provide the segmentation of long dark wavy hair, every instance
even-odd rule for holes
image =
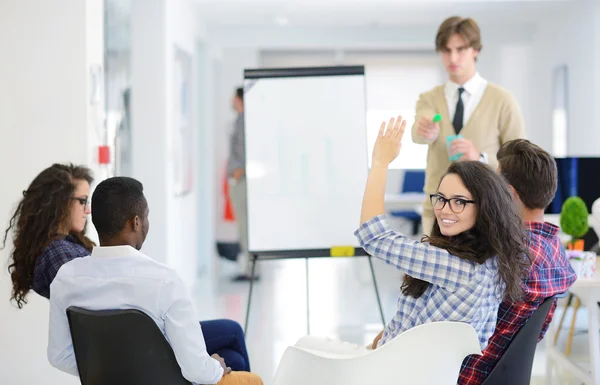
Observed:
[[[455,236],[450,237],[442,235],[436,219],[430,236],[423,236],[422,241],[446,250],[452,255],[481,264],[490,258],[497,257],[499,264],[499,280],[498,285],[505,284],[504,299],[508,301],[518,301],[523,295],[522,280],[526,277],[528,268],[531,264],[531,258],[528,249],[528,239],[522,218],[512,198],[506,180],[488,166],[479,162],[468,161],[452,163],[445,175],[454,174],[458,176],[471,194],[477,208],[476,219],[474,227]],[[419,298],[426,290],[431,283],[405,275],[402,287],[403,295]]]
[[[41,172],[31,183],[27,190],[23,191],[23,196],[10,220],[9,225],[5,232],[3,243],[4,249],[10,231],[14,231],[13,238],[14,248],[10,255],[11,260],[8,268],[13,285],[11,297],[17,304],[18,308],[22,308],[27,302],[26,297],[32,287],[34,276],[34,268],[38,257],[51,241],[65,237],[60,232],[62,226],[69,221],[71,204],[77,181],[87,181],[90,185],[93,181],[90,169],[82,166],[55,164]],[[71,232],[77,243],[91,251],[94,243],[84,235],[85,230],[79,233]]]

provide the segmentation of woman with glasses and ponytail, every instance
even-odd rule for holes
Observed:
[[[14,247],[10,254],[9,270],[13,286],[11,297],[21,309],[27,302],[27,295],[32,290],[46,298],[50,298],[50,285],[62,265],[76,258],[90,255],[94,243],[84,235],[88,216],[91,212],[89,203],[90,185],[93,181],[91,171],[85,167],[72,165],[54,164],[41,172],[32,182],[20,200],[5,232],[3,247],[5,247],[9,233],[13,231],[12,238]]]

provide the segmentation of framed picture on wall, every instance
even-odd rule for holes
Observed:
[[[193,178],[194,170],[192,149],[193,143],[192,121],[191,110],[191,91],[192,77],[191,73],[192,59],[190,54],[175,45],[174,50],[173,73],[173,93],[172,98],[173,104],[172,129],[172,166],[174,187],[174,195],[179,196],[187,194],[191,192],[193,188]]]
[[[553,157],[567,157],[568,147],[568,68],[565,64],[555,68],[552,75],[552,115],[551,119],[552,125],[552,134],[553,140],[552,149]]]

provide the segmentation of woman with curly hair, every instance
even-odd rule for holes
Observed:
[[[90,185],[93,181],[90,170],[82,166],[54,164],[41,172],[32,182],[27,190],[23,191],[23,196],[10,220],[9,225],[5,232],[3,247],[5,247],[9,232],[13,231],[13,241],[14,247],[10,255],[9,271],[13,285],[11,298],[21,309],[27,302],[27,296],[31,289],[45,298],[50,298],[50,285],[61,266],[75,258],[90,255],[94,243],[85,236],[87,218],[91,211],[89,201]]]

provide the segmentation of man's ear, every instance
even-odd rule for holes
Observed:
[[[135,232],[139,231],[139,230],[141,227],[141,220],[139,216],[137,215],[132,218],[132,230]]]
[[[520,205],[522,203],[519,195],[515,188],[511,185],[509,184],[508,186],[514,202],[515,202]]]
[[[514,199],[519,199],[519,195],[518,194],[513,186],[509,184],[508,186],[510,191],[513,198]]]

